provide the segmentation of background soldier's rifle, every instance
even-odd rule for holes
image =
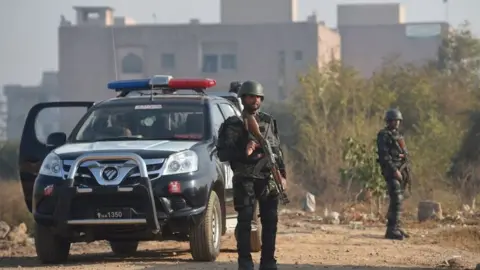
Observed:
[[[264,137],[261,132],[258,123],[253,114],[246,113],[245,112],[243,116],[246,128],[255,138],[259,143],[265,153],[266,159],[267,157],[268,164],[267,164],[270,169],[274,179],[276,189],[279,195],[279,199],[281,203],[285,205],[289,203],[289,200],[285,192],[284,187],[282,181],[282,177],[277,163],[270,144]]]
[[[399,170],[402,174],[402,187],[403,191],[408,189],[409,194],[411,195],[412,177],[410,162],[408,155],[408,151],[406,149],[406,145],[404,140],[403,137],[395,141],[398,147],[399,147],[403,153],[403,155],[404,155],[402,164],[399,168]]]

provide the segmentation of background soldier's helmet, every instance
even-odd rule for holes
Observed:
[[[387,121],[398,120],[403,121],[403,117],[401,111],[397,109],[389,109],[385,114],[385,121]]]
[[[246,81],[244,82],[243,82],[240,88],[238,95],[240,97],[244,97],[242,96],[249,95],[260,96],[263,102],[264,96],[264,92],[263,87],[259,82],[253,81]]]
[[[238,94],[242,84],[240,81],[233,81],[235,82],[231,82],[230,85],[229,92],[230,92]]]

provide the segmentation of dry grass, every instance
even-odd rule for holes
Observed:
[[[20,181],[16,180],[0,180],[0,220],[6,222],[10,225],[15,226],[23,222],[28,226],[30,230],[33,220],[32,215],[28,210],[26,206],[24,201],[23,194],[21,186]]]
[[[421,240],[425,245],[425,241],[430,244],[445,247],[449,247],[456,248],[473,252],[480,253],[480,227],[476,226],[470,227],[463,227],[461,228],[444,230],[429,237]]]

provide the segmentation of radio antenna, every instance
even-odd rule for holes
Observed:
[[[114,26],[111,26],[112,45],[112,47],[114,64],[115,80],[119,80],[117,58],[117,53],[115,37],[114,30]]]

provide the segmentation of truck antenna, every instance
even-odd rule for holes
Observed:
[[[117,80],[119,79],[118,72],[117,55],[116,43],[115,38],[114,30],[114,26],[111,26],[112,45],[112,47],[114,64],[115,80]]]

